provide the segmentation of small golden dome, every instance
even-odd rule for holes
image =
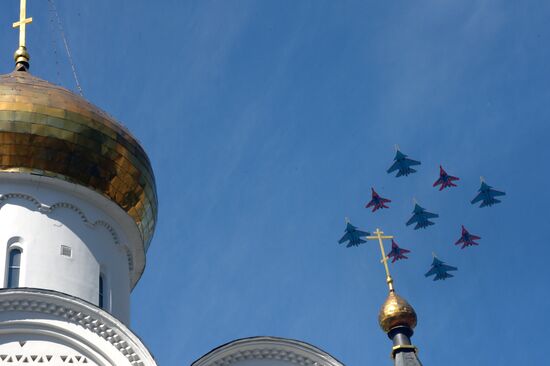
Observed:
[[[417,323],[417,316],[412,306],[404,299],[396,294],[394,290],[390,292],[386,300],[382,306],[378,317],[379,323],[384,332],[388,333],[393,328],[397,326],[408,326],[413,330]]]
[[[155,181],[151,165],[145,152],[138,142],[126,129],[107,114],[81,97],[63,88],[33,76],[27,72],[16,71],[5,75],[0,75],[0,172],[29,173],[60,179],[87,187],[105,196],[117,204],[133,218],[141,234],[145,250],[147,249],[153,233],[157,216],[157,201]]]

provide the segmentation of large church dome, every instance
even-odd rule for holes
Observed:
[[[133,218],[140,232],[146,251],[153,233],[157,215],[157,200],[154,175],[148,157],[143,149],[133,136],[110,116],[81,97],[63,88],[50,83],[23,71],[15,71],[9,74],[0,75],[0,172],[28,173],[60,179],[90,188],[112,200]]]

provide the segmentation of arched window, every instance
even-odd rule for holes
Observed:
[[[103,274],[100,274],[99,277],[99,298],[98,305],[100,308],[104,308],[104,283]]]
[[[19,287],[20,272],[21,256],[21,249],[17,248],[14,248],[9,251],[8,275],[7,288],[15,288]]]

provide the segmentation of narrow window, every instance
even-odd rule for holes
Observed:
[[[70,257],[68,258],[72,257],[72,251],[71,247],[65,245],[61,245],[60,255],[61,254],[63,256]]]
[[[103,274],[100,274],[99,279],[99,302],[98,304],[100,308],[104,308],[104,283]]]
[[[20,270],[21,256],[21,250],[18,248],[14,248],[10,250],[9,254],[8,275],[8,279],[7,288],[15,288],[19,287]]]

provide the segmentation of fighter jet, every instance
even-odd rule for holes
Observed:
[[[505,192],[498,191],[493,189],[492,187],[487,184],[482,179],[481,186],[478,191],[478,195],[471,201],[472,205],[482,200],[482,202],[479,207],[481,208],[487,206],[491,206],[495,204],[502,202],[494,197],[505,196]]]
[[[392,239],[392,248],[390,252],[389,252],[387,256],[388,258],[392,258],[392,263],[393,263],[398,260],[403,259],[407,259],[409,258],[403,254],[405,254],[410,252],[410,250],[404,249],[399,247],[396,242]]]
[[[444,188],[451,187],[456,187],[456,184],[452,182],[455,181],[459,180],[459,178],[454,176],[448,175],[441,165],[440,166],[440,176],[438,180],[433,184],[433,187],[440,185],[439,191],[443,190]]]
[[[410,166],[420,165],[421,163],[418,161],[410,159],[404,154],[399,150],[397,150],[393,165],[387,170],[387,173],[391,173],[398,170],[396,177],[406,176],[417,171]]]
[[[345,233],[338,243],[340,244],[348,242],[346,247],[358,246],[366,242],[366,240],[360,238],[362,238],[370,235],[370,233],[363,231],[359,230],[349,222],[347,222]]]
[[[444,262],[440,260],[434,255],[431,269],[425,274],[425,278],[430,276],[435,275],[433,281],[441,280],[445,280],[446,278],[455,277],[451,274],[447,273],[449,271],[456,271],[457,269],[456,267],[450,266]]]
[[[385,204],[391,202],[391,200],[382,197],[378,195],[374,188],[371,188],[372,192],[372,197],[371,201],[364,207],[368,208],[372,207],[372,212],[374,212],[379,209],[386,208],[390,208]]]
[[[439,215],[427,211],[416,203],[413,212],[413,216],[407,221],[406,225],[408,226],[416,222],[416,226],[413,228],[416,230],[420,228],[425,228],[431,225],[434,225],[434,223],[428,219],[440,217]]]
[[[481,239],[481,237],[474,235],[469,233],[466,228],[462,225],[462,231],[461,238],[454,244],[456,245],[463,244],[461,248],[462,249],[463,249],[468,246],[478,245],[480,244],[474,241],[477,240]]]

